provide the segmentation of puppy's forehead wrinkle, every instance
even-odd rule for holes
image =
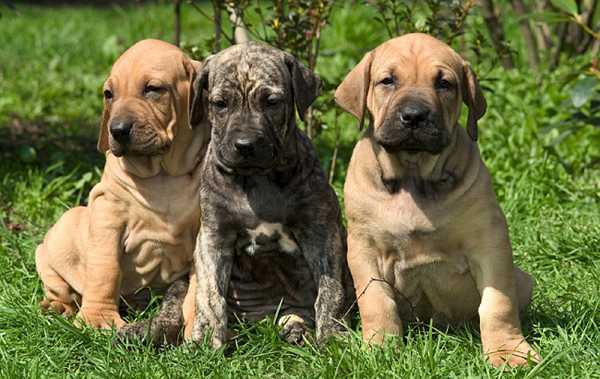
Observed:
[[[424,67],[431,67],[435,65],[439,65],[452,71],[459,72],[462,68],[463,58],[444,43],[434,38],[419,34],[411,34],[393,39],[383,44],[376,50],[374,64],[386,64],[388,68],[393,67],[392,70],[398,72],[398,67],[402,67],[401,71],[406,72],[407,70],[417,74],[422,73]]]
[[[127,72],[118,72],[112,75],[107,82],[106,87],[110,88],[114,91],[118,90],[123,94],[138,94],[147,85],[155,85],[167,87],[167,88],[176,86],[180,80],[186,80],[185,75],[182,78],[180,70],[176,71],[172,69],[168,70],[165,66],[158,65],[149,70],[143,70],[144,74],[136,77]]]
[[[254,95],[256,91],[264,88],[274,93],[284,93],[285,89],[280,85],[286,81],[282,71],[281,64],[277,59],[252,51],[246,51],[239,54],[226,54],[224,58],[217,63],[218,67],[214,79],[214,89],[217,93],[233,91],[240,93],[245,97]]]
[[[233,94],[242,92],[238,81],[234,78],[232,78],[228,75],[224,75],[215,79],[215,82],[211,91],[211,99],[213,96],[218,97],[220,96],[225,97],[230,96]]]

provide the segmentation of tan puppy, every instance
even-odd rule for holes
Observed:
[[[371,119],[371,125],[355,148],[349,167],[344,191],[348,225],[348,260],[356,288],[365,341],[380,343],[385,334],[400,335],[403,322],[419,319],[432,319],[443,326],[479,318],[484,352],[493,365],[521,365],[540,358],[522,336],[519,314],[529,304],[533,285],[531,277],[513,265],[511,246],[504,216],[496,201],[489,172],[482,161],[476,142],[477,120],[485,114],[486,103],[471,67],[445,43],[423,34],[408,34],[385,43],[367,54],[336,90],[336,102],[362,121],[367,109]],[[468,133],[458,125],[462,101],[469,107]]]
[[[45,298],[40,305],[64,315],[74,314],[79,306],[79,316],[89,325],[96,328],[118,327],[124,324],[118,312],[119,297],[132,295],[142,287],[162,288],[190,272],[194,247],[200,219],[199,194],[199,164],[211,133],[207,122],[198,120],[189,110],[193,95],[192,84],[200,63],[192,61],[175,46],[156,40],[144,40],[134,45],[117,60],[104,86],[104,108],[98,144],[99,151],[106,153],[106,163],[101,181],[91,190],[88,206],[71,209],[52,227],[36,250],[36,267],[44,285]],[[187,303],[187,314],[193,313],[193,297]]]

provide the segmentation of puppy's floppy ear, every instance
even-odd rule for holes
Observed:
[[[477,121],[485,114],[487,105],[483,93],[476,76],[469,63],[464,61],[463,66],[463,99],[469,110],[467,125],[467,131],[472,140],[476,141],[478,137]]]
[[[110,116],[110,108],[108,102],[106,98],[104,98],[103,103],[103,111],[99,129],[100,127],[99,134],[97,145],[97,149],[100,153],[104,154],[109,148],[108,131],[108,123]]]
[[[354,115],[359,121],[359,129],[363,129],[365,114],[367,111],[367,100],[370,84],[370,74],[374,53],[369,51],[357,65],[350,71],[342,82],[337,88],[335,94],[335,100],[338,105],[348,112]]]
[[[191,83],[190,94],[190,99],[191,99],[189,111],[190,111],[190,124],[192,127],[200,123],[202,119],[206,114],[207,104],[207,98],[206,91],[208,90],[209,64],[212,56],[205,58],[204,62],[192,61],[195,67],[195,77]]]
[[[196,111],[195,113],[193,112],[194,108],[195,95],[194,84],[202,67],[202,63],[198,61],[185,57],[184,66],[186,70],[188,77],[189,82],[188,85],[188,90],[186,103],[189,114],[189,126],[192,128],[200,122],[203,116],[202,112]]]
[[[295,104],[299,115],[302,121],[304,121],[305,112],[320,93],[322,84],[320,78],[312,71],[300,63],[295,57],[288,53],[284,53],[284,61],[290,72],[292,81],[293,93]]]

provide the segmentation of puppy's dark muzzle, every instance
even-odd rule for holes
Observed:
[[[415,153],[424,151],[434,154],[440,153],[449,143],[449,136],[442,124],[441,118],[426,105],[415,102],[410,102],[399,107],[398,110],[385,120],[382,126],[375,131],[375,140],[390,153],[404,152]]]
[[[256,141],[246,138],[239,138],[234,143],[235,148],[239,155],[240,155],[244,158],[253,158],[256,153]]]
[[[264,166],[265,163],[270,163],[273,158],[273,149],[271,144],[264,136],[241,136],[233,139],[233,149],[232,149],[237,157],[236,161],[237,161],[243,166]]]
[[[217,150],[217,157],[221,165],[240,174],[255,174],[264,172],[271,169],[274,163],[274,149],[273,145],[265,136],[253,134],[238,134],[233,136]]]
[[[416,129],[423,126],[423,124],[427,121],[430,114],[431,113],[429,108],[423,105],[414,103],[404,106],[398,111],[398,118],[403,128]]]

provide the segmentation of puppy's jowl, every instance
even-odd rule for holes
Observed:
[[[194,95],[191,87],[200,63],[189,59],[175,46],[156,40],[144,40],[134,45],[117,60],[104,86],[104,108],[98,144],[99,150],[106,155],[106,163],[101,181],[91,190],[88,206],[71,209],[51,228],[36,251],[36,267],[44,286],[45,299],[41,303],[42,307],[67,315],[77,312],[89,326],[101,328],[124,325],[118,310],[121,297],[132,298],[142,288],[163,289],[179,278],[187,276],[190,270],[197,231],[199,227],[200,207],[197,199],[200,181],[200,160],[208,143],[209,125],[188,112]]]
[[[320,83],[318,77],[286,53],[262,44],[251,43],[231,47],[208,59],[195,85],[196,91],[206,90],[209,116],[213,133],[202,172],[203,182],[201,187],[202,223],[195,254],[197,274],[196,318],[192,338],[199,342],[210,334],[212,346],[219,347],[226,342],[228,320],[232,314],[247,320],[255,320],[278,311],[285,338],[293,342],[301,342],[305,329],[315,322],[317,339],[322,340],[341,327],[339,323],[352,301],[353,292],[346,263],[345,233],[340,221],[340,212],[336,196],[328,184],[311,144],[295,123],[296,108],[301,117],[318,94]]]
[[[488,171],[481,159],[477,145],[477,120],[485,114],[486,103],[471,67],[447,45],[427,35],[410,34],[389,41],[368,53],[348,75],[336,91],[336,102],[361,120],[369,114],[371,124],[356,146],[349,167],[344,191],[348,225],[348,260],[356,288],[365,341],[380,343],[386,334],[401,335],[403,323],[417,319],[434,321],[445,325],[479,318],[484,352],[493,365],[521,365],[540,358],[522,336],[519,313],[529,305],[533,284],[531,277],[513,265],[511,247],[505,218],[497,203]],[[467,132],[458,125],[462,101],[469,107]]]

